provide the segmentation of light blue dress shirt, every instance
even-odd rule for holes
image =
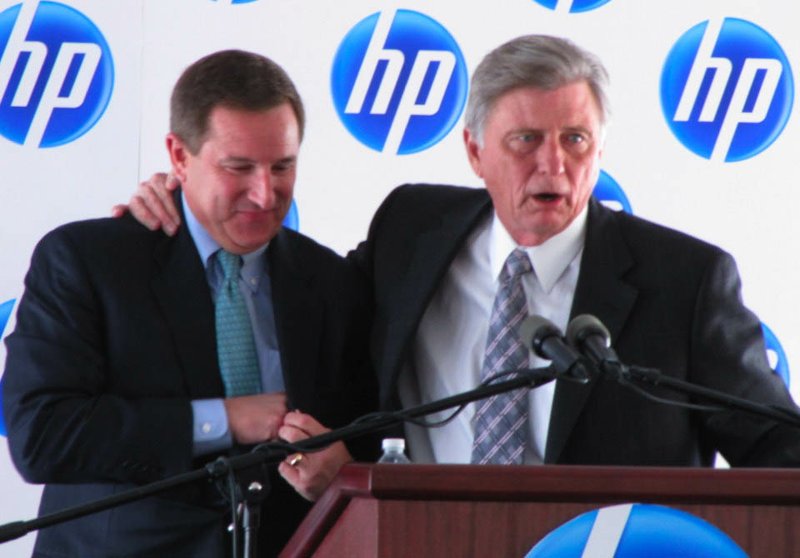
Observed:
[[[271,288],[268,272],[268,262],[265,253],[268,245],[264,245],[257,250],[243,256],[243,263],[239,281],[239,286],[249,312],[261,375],[262,391],[266,393],[285,391],[272,303]],[[222,399],[192,400],[193,416],[193,454],[200,455],[229,448],[233,444]],[[206,275],[214,301],[224,273],[216,260],[215,254],[221,247],[199,223],[181,195],[186,224],[206,270]]]

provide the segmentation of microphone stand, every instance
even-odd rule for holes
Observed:
[[[291,444],[283,442],[266,442],[255,447],[250,453],[229,457],[221,457],[201,468],[177,475],[98,500],[26,521],[16,521],[0,526],[0,544],[24,536],[30,532],[139,500],[182,485],[202,480],[218,480],[233,471],[267,463],[278,463],[292,453],[304,451],[311,452],[320,450],[333,443],[384,430],[408,420],[489,397],[497,394],[524,388],[532,389],[558,378],[585,383],[585,380],[575,379],[556,370],[552,367],[513,371],[517,376],[511,379],[487,384],[466,392],[400,411],[368,415],[346,426]],[[246,509],[246,527],[245,556],[252,556],[255,552],[255,541],[249,541],[258,524],[258,510]],[[251,483],[246,491],[256,493],[261,492],[261,487]]]
[[[665,387],[676,392],[701,398],[723,406],[727,409],[742,411],[755,415],[773,420],[789,426],[800,427],[800,414],[793,410],[782,407],[762,404],[668,376],[656,369],[634,366],[627,366],[617,362],[605,361],[598,364],[599,368],[604,372],[616,377],[619,382],[624,383],[633,380],[646,384]]]

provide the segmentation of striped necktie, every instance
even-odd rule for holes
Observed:
[[[527,305],[520,276],[531,271],[532,267],[527,255],[522,249],[515,249],[506,260],[499,279],[499,288],[493,304],[481,377],[482,382],[498,372],[526,368],[529,364],[529,351],[519,338],[517,330],[520,323],[527,315]],[[473,421],[474,437],[471,462],[478,464],[522,464],[526,444],[528,409],[527,389],[520,389],[496,395],[479,402]]]

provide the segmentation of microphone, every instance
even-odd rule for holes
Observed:
[[[575,317],[567,326],[567,339],[569,343],[603,370],[610,366],[622,367],[620,360],[610,344],[610,334],[607,329],[599,319],[592,315],[584,314]]]
[[[572,347],[565,342],[561,330],[549,320],[541,316],[534,315],[526,318],[520,325],[518,331],[523,342],[527,343],[537,356],[551,361],[555,370],[565,378],[583,383],[589,382],[590,374],[582,356]]]

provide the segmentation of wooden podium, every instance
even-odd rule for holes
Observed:
[[[281,558],[310,556],[359,558],[524,556],[537,542],[554,529],[585,511],[621,503],[654,503],[676,508],[703,518],[729,535],[752,558],[800,557],[800,471],[786,470],[592,467],[556,466],[372,465],[355,464],[344,467],[334,483],[312,509],[282,553]]]

